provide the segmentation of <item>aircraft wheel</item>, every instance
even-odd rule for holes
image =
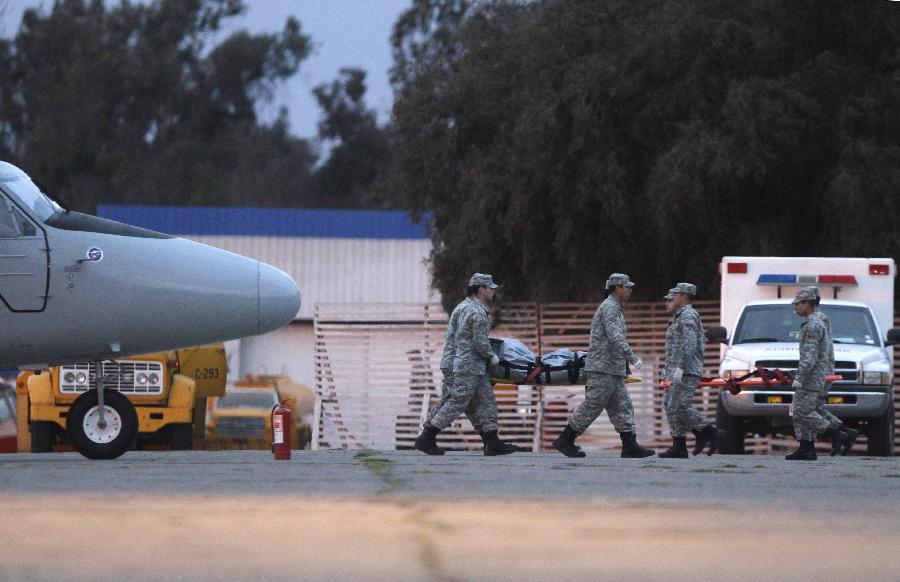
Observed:
[[[138,418],[135,408],[127,398],[115,390],[104,390],[104,412],[106,427],[99,426],[99,412],[97,390],[93,389],[79,396],[70,408],[67,419],[67,430],[72,444],[79,453],[90,459],[112,459],[121,456],[133,443],[138,430]]]
[[[179,423],[170,426],[170,446],[172,450],[193,450],[193,425],[189,423]]]
[[[31,453],[47,453],[52,452],[52,446],[55,429],[54,428],[54,423],[45,421],[34,421],[30,423],[31,425]]]

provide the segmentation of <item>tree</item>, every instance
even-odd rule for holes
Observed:
[[[98,202],[284,205],[297,204],[316,195],[311,172],[316,159],[310,144],[287,134],[285,114],[269,126],[257,122],[256,103],[271,97],[274,86],[295,73],[310,51],[310,42],[297,21],[289,18],[280,34],[251,35],[241,31],[210,47],[222,21],[244,12],[242,0],[160,0],[144,3],[123,2],[111,9],[101,0],[59,0],[46,15],[35,9],[26,10],[16,37],[0,46],[0,105],[6,125],[0,124],[0,143],[8,145],[9,159],[40,178],[76,208],[90,210]]]
[[[366,207],[390,205],[391,201],[384,197],[388,195],[380,186],[380,180],[385,179],[390,163],[390,144],[387,131],[378,125],[375,112],[367,108],[364,101],[366,72],[358,69],[346,68],[340,70],[340,77],[328,85],[319,85],[312,91],[324,114],[319,124],[319,138],[332,145],[328,159],[316,172],[320,196],[319,205],[337,208],[344,207]]]
[[[656,298],[679,279],[696,282],[706,297],[718,294],[717,262],[727,254],[840,255],[897,255],[898,208],[891,190],[900,168],[897,98],[900,87],[900,17],[890,4],[766,0],[752,3],[713,1],[598,2],[587,0],[465,3],[452,0],[420,0],[395,28],[394,189],[412,211],[433,210],[434,280],[445,297],[454,297],[471,271],[493,272],[508,299],[573,300],[598,299],[608,273],[624,270],[638,281],[637,297]]]

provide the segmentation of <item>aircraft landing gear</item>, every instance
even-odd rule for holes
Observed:
[[[105,391],[102,373],[97,373],[97,388],[89,390],[78,397],[70,407],[67,418],[67,430],[70,440],[77,451],[89,459],[112,459],[120,456],[132,446],[138,429],[138,420],[136,411],[133,405],[128,399],[116,390]],[[95,370],[102,370],[101,362],[97,362]]]

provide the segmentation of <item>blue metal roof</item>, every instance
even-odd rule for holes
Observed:
[[[428,239],[429,214],[423,214],[420,222],[414,223],[406,211],[267,208],[242,208],[118,205],[98,205],[97,216],[173,235],[222,235],[378,239]]]

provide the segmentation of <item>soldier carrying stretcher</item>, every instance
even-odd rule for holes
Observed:
[[[585,453],[574,442],[605,409],[622,442],[621,458],[640,458],[655,455],[653,450],[638,445],[635,435],[634,408],[624,382],[629,364],[640,370],[644,364],[633,352],[626,339],[626,329],[622,306],[630,297],[634,284],[626,274],[613,273],[606,282],[605,289],[608,295],[596,311],[591,324],[589,348],[585,366],[587,380],[585,386],[585,399],[571,415],[565,428],[552,445],[567,457],[585,457]]]
[[[818,309],[820,297],[817,287],[806,287],[799,291],[792,303],[797,314],[802,317],[799,346],[800,357],[796,376],[792,386],[795,392],[791,408],[795,435],[800,444],[798,450],[786,456],[787,460],[817,460],[814,443],[818,433],[830,439],[832,447],[831,455],[845,454],[850,450],[859,434],[856,430],[844,426],[840,420],[824,408],[827,399],[828,385],[825,377],[834,371],[834,349],[830,319]]]
[[[490,321],[487,308],[492,302],[497,286],[490,275],[475,273],[469,281],[469,296],[457,315],[457,321],[452,315],[448,328],[448,339],[453,325],[452,340],[455,344],[453,363],[452,387],[448,387],[450,397],[443,396],[415,442],[415,448],[429,455],[441,455],[445,452],[436,444],[436,438],[440,431],[448,427],[464,411],[470,416],[484,443],[484,455],[489,456],[508,454],[522,450],[517,446],[501,441],[498,436],[498,410],[495,396],[489,379],[487,365],[498,363],[499,359],[491,348],[489,340]]]
[[[708,456],[716,453],[720,439],[726,434],[708,421],[705,416],[693,407],[693,397],[703,371],[703,355],[705,347],[705,338],[700,317],[690,302],[696,295],[696,286],[690,283],[677,283],[665,297],[667,309],[673,314],[668,324],[665,343],[666,359],[664,377],[670,383],[663,402],[673,441],[673,446],[658,455],[663,458],[688,458],[686,439],[687,432],[691,430],[697,439],[693,453],[695,457],[708,447]]]

